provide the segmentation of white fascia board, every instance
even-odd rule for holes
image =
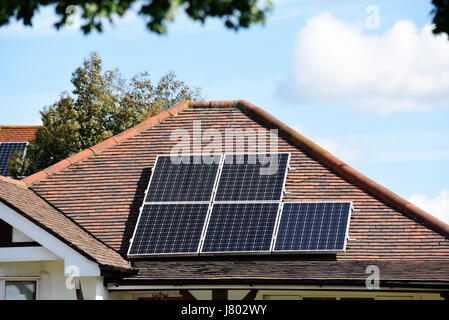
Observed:
[[[65,275],[72,275],[74,268],[79,270],[79,276],[100,276],[101,272],[99,266],[96,262],[90,260],[51,234],[29,220],[3,203],[0,203],[0,218],[24,234],[40,244],[52,253],[64,261]],[[9,258],[0,256],[0,260]],[[14,248],[16,251],[18,248]]]

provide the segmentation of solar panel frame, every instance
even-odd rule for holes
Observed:
[[[23,149],[19,150],[14,150],[9,156],[8,160],[9,162],[9,158],[13,155],[11,154],[17,151],[23,152],[22,160],[24,159],[26,155],[27,147],[29,143],[25,141],[19,141],[13,142],[15,141],[11,141],[7,142],[0,142],[0,147],[1,149],[2,145],[9,144],[24,144]],[[2,172],[3,168],[1,166],[0,169],[0,175],[3,175],[4,172]],[[4,175],[4,176],[8,177],[9,176],[9,172]],[[22,170],[20,171],[23,171],[23,167]],[[0,156],[1,158],[1,154]],[[6,165],[7,167],[7,164]],[[22,175],[22,172],[21,173]]]
[[[220,154],[220,160],[215,179],[212,193],[209,201],[172,201],[150,202],[145,202],[145,200],[149,191],[152,180],[154,176],[154,170],[160,157],[165,157],[170,155],[157,155],[153,166],[151,169],[151,175],[144,193],[143,202],[139,209],[139,214],[134,228],[132,237],[130,238],[129,245],[127,252],[127,256],[131,258],[157,257],[172,256],[195,256],[199,254],[199,250],[207,219],[210,214],[212,202],[214,197],[214,192],[217,186],[220,167],[223,161],[224,156]],[[188,253],[170,253],[162,254],[164,253],[148,254],[130,254],[135,238],[145,205],[149,204],[209,204],[208,210],[206,214],[206,218],[203,226],[201,235],[198,247],[196,252]],[[190,154],[186,156],[202,156],[202,154]]]
[[[142,215],[142,212],[145,205],[145,201],[153,176],[153,171],[156,166],[158,159],[159,155],[157,155],[153,166],[151,169],[151,174],[144,193],[143,202],[141,206],[139,208],[139,214],[136,223],[134,227],[133,233],[129,241],[129,246],[127,252],[127,256],[131,256],[130,254],[134,241],[137,231]],[[138,256],[136,255],[131,255],[134,256]],[[140,256],[142,255],[137,255]]]
[[[349,229],[352,212],[354,210],[354,206],[352,201],[318,201],[298,202],[294,202],[288,201],[290,202],[284,202],[282,203],[275,232],[274,241],[273,241],[271,250],[273,254],[280,254],[278,255],[287,254],[332,254],[344,252],[346,251],[347,242],[349,235]],[[343,249],[329,250],[276,250],[275,248],[278,237],[281,219],[282,219],[282,214],[284,210],[284,204],[295,204],[300,203],[306,204],[311,203],[348,203],[350,204],[346,226],[344,240]]]
[[[258,152],[255,153],[224,153],[222,157],[221,166],[219,169],[218,183],[216,187],[213,202],[216,203],[225,203],[230,201],[233,202],[248,202],[263,203],[278,202],[282,202],[283,198],[283,195],[285,191],[285,187],[288,171],[290,167],[291,152],[268,152],[266,153]],[[235,200],[215,200],[219,190],[223,169],[227,156],[248,155],[248,156],[253,155],[264,155],[266,154],[286,154],[287,156],[286,166],[284,171],[284,175],[282,183],[282,189],[280,193],[279,199],[261,200],[249,200],[245,199]]]
[[[130,258],[141,258],[162,257],[166,257],[175,256],[179,257],[198,256],[198,245],[195,251],[183,252],[172,252],[140,253],[131,253],[137,231],[138,224],[136,222],[136,226],[134,229],[133,237],[128,249],[127,256]],[[144,211],[146,206],[158,205],[160,206],[177,205],[181,206],[188,205],[208,205],[205,215],[206,217],[209,212],[210,208],[210,204],[206,202],[200,202],[202,203],[194,202],[158,202],[156,203],[147,203],[142,205],[140,211],[138,220],[141,221],[143,211]],[[198,242],[202,241],[201,240],[202,233],[200,233]],[[166,233],[160,233],[163,234],[168,234]]]
[[[247,254],[256,255],[266,255],[272,253],[272,248],[275,234],[276,230],[276,225],[281,209],[281,203],[278,201],[266,201],[262,202],[258,201],[222,201],[218,202],[213,202],[209,212],[209,215],[206,228],[205,230],[204,237],[202,237],[199,249],[199,256],[218,256],[241,255],[249,255]],[[273,231],[271,235],[270,245],[268,250],[250,251],[219,251],[207,252],[203,251],[203,249],[209,227],[210,218],[213,213],[213,207],[216,205],[220,205],[222,204],[262,204],[274,204],[278,206],[276,212],[275,223],[273,227]]]

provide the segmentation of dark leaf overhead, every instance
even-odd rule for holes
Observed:
[[[271,12],[272,6],[271,1],[251,0],[135,0],[128,1],[120,0],[92,0],[88,1],[76,0],[17,0],[0,2],[0,25],[6,25],[15,19],[20,20],[24,25],[33,26],[33,16],[42,8],[48,6],[54,7],[57,17],[55,23],[57,29],[72,23],[71,17],[75,12],[81,16],[81,29],[86,35],[94,30],[102,33],[105,22],[112,23],[130,11],[137,12],[146,24],[147,29],[158,34],[166,34],[168,23],[173,21],[178,13],[183,12],[191,19],[203,23],[209,18],[220,18],[227,28],[234,30],[245,28],[257,23],[264,23],[267,15]]]

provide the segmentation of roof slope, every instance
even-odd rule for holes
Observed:
[[[447,289],[449,281],[449,268],[442,267],[440,262],[414,261],[340,261],[321,259],[316,258],[315,260],[302,256],[284,256],[246,257],[241,256],[237,257],[227,257],[203,259],[168,259],[156,261],[136,261],[133,266],[138,269],[138,273],[125,278],[121,284],[137,282],[141,281],[145,283],[169,283],[173,284],[182,279],[184,284],[188,282],[202,284],[212,281],[215,285],[221,281],[226,283],[251,282],[255,284],[259,282],[269,282],[274,280],[277,285],[283,282],[287,284],[298,284],[305,280],[327,280],[326,284],[330,285],[329,280],[358,280],[364,286],[367,276],[366,269],[368,265],[375,265],[379,267],[381,281],[399,281],[408,283],[412,281],[439,282],[444,282]]]
[[[298,201],[349,200],[354,202],[355,208],[361,210],[352,213],[349,234],[356,241],[349,241],[346,252],[338,255],[337,260],[431,260],[449,262],[449,242],[444,240],[449,234],[449,226],[372,181],[356,171],[261,109],[244,101],[219,101],[196,103],[183,102],[123,133],[58,163],[47,169],[24,179],[24,183],[29,184],[33,190],[97,237],[124,255],[128,248],[130,237],[134,228],[154,161],[158,154],[169,154],[170,150],[177,142],[170,140],[170,133],[176,129],[186,129],[192,137],[192,123],[200,120],[202,130],[217,129],[223,134],[226,128],[264,130],[274,128],[279,130],[278,148],[280,152],[291,152],[291,167],[297,169],[288,171],[286,188],[289,192],[283,199]]]
[[[0,125],[0,142],[27,142],[35,137],[36,132],[40,126],[20,126]]]
[[[22,187],[17,183],[13,182],[14,180],[2,177],[0,180],[0,202],[10,207],[58,238],[91,260],[95,261],[102,266],[107,266],[121,270],[126,270],[131,269],[129,263],[125,260],[116,252],[99,241],[85,231],[72,221],[42,199],[31,190]]]

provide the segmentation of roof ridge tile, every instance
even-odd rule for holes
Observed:
[[[3,181],[14,184],[17,186],[24,187],[22,188],[27,188],[26,182],[25,184],[22,180],[17,180],[13,179],[0,175],[0,180]]]
[[[0,125],[0,130],[3,129],[34,129],[42,127],[42,125]]]

